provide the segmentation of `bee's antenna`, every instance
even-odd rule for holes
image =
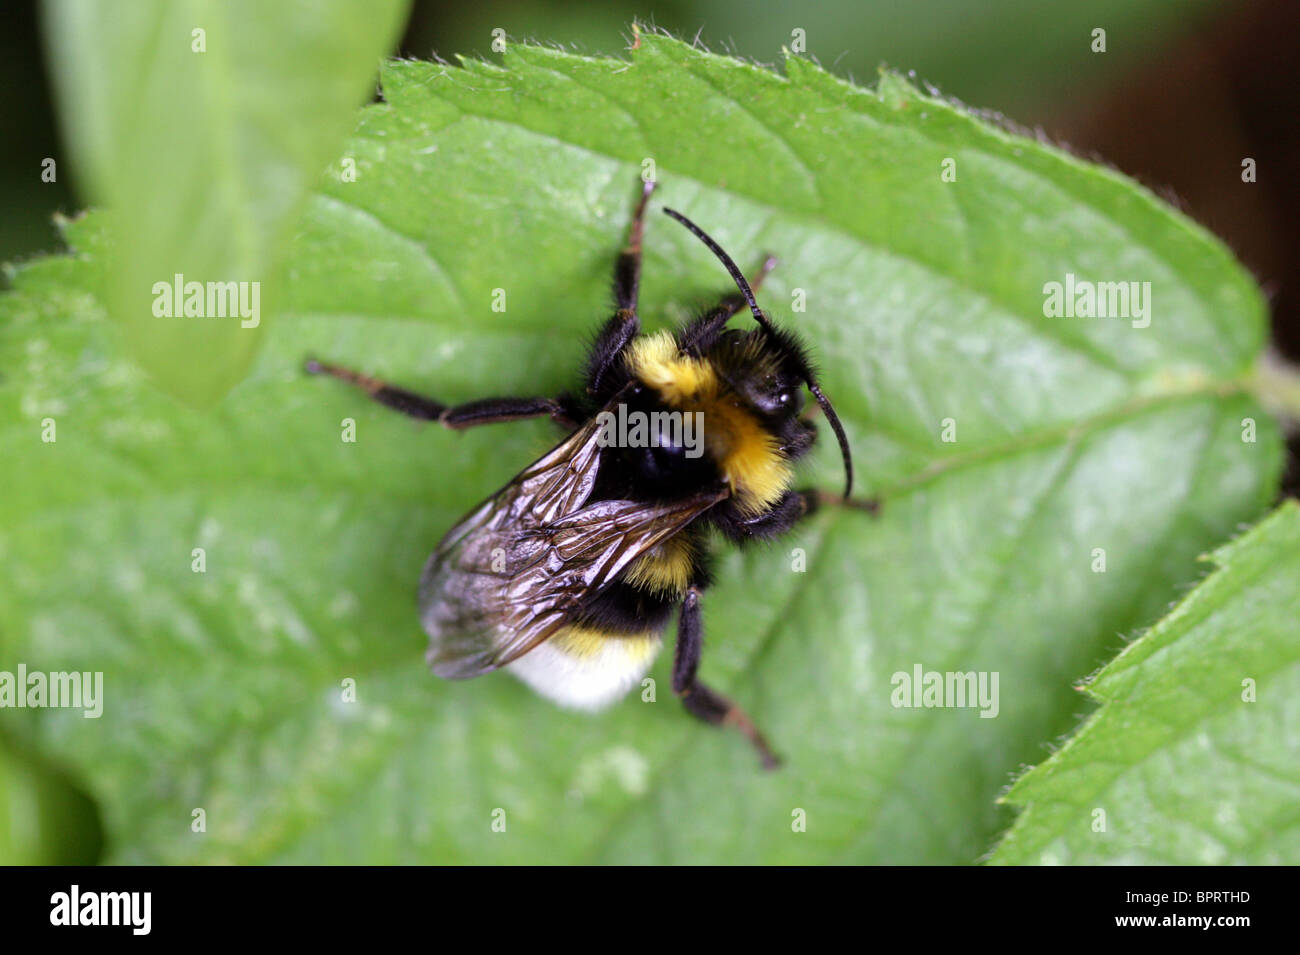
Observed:
[[[810,391],[826,416],[836,437],[841,451],[846,477],[844,500],[848,501],[851,495],[853,483],[853,466],[847,436],[831,404],[815,381],[809,379],[807,383]]]
[[[756,321],[774,339],[780,338],[777,331],[759,307],[752,291],[743,274],[732,258],[706,233],[685,216],[670,208],[664,208],[663,212],[683,225],[709,248],[725,267],[744,297]],[[846,473],[845,500],[850,498],[853,482],[853,470],[850,450],[846,434],[830,402],[823,393],[811,372],[804,369],[804,380],[828,420],[839,444]]]
[[[679,222],[706,245],[723,264],[740,290],[759,325],[769,332],[774,330],[757,303],[752,291],[740,269],[727,253],[709,235],[687,218],[673,209],[664,208],[663,212]]]

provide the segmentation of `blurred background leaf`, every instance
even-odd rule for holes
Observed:
[[[511,45],[503,65],[390,63],[382,102],[366,110],[344,150],[358,161],[356,182],[329,181],[312,199],[288,264],[284,311],[251,373],[212,414],[189,412],[155,393],[115,348],[102,317],[104,217],[90,216],[68,227],[77,259],[51,258],[21,271],[0,306],[1,409],[21,464],[0,510],[0,628],[6,657],[49,669],[104,669],[108,703],[100,721],[66,711],[2,715],[15,738],[74,767],[101,803],[112,861],[975,861],[1011,819],[993,800],[1011,773],[1075,723],[1081,704],[1070,683],[1114,653],[1123,634],[1155,618],[1195,569],[1195,556],[1262,512],[1277,491],[1281,438],[1242,386],[1266,339],[1263,298],[1218,242],[1119,176],[984,124],[888,74],[876,92],[853,88],[796,58],[782,76],[648,35],[630,63]],[[352,363],[454,401],[500,392],[545,393],[570,384],[578,343],[607,310],[608,278],[646,157],[657,160],[661,202],[686,210],[744,263],[774,250],[783,261],[762,296],[816,345],[827,386],[853,438],[864,486],[886,500],[881,518],[826,511],[779,547],[725,556],[706,606],[705,678],[747,704],[789,761],[780,774],[762,774],[741,739],[694,724],[667,693],[666,658],[658,662],[659,702],[632,697],[599,719],[559,711],[503,675],[452,685],[424,672],[413,598],[419,568],[442,530],[554,440],[544,422],[454,435],[422,430],[333,383],[301,378],[304,353]],[[726,289],[721,269],[683,230],[654,213],[647,238],[642,314],[655,328]],[[1145,330],[1123,321],[1044,318],[1042,286],[1067,274],[1152,281],[1156,316]],[[1001,673],[1000,714],[891,707],[891,675],[914,667]],[[823,444],[810,475],[827,487],[838,482],[835,450]],[[40,420],[57,416],[59,442],[38,443]],[[808,573],[791,573],[791,546],[807,550]],[[808,312],[788,315],[793,289],[807,293]],[[1242,418],[1257,418],[1258,442],[1241,441]],[[938,439],[945,416],[957,421],[957,443]],[[507,809],[507,835],[489,829],[496,808]],[[344,419],[356,420],[358,442],[339,441]],[[193,809],[207,810],[207,832],[190,831]],[[206,573],[191,571],[192,548],[206,549]],[[957,181],[940,180],[943,159],[956,158]],[[793,810],[807,812],[808,832],[791,832]],[[1107,549],[1108,572],[1093,573],[1096,547]],[[356,679],[358,703],[341,701],[347,678]],[[506,312],[491,310],[496,288],[507,290]]]
[[[88,865],[98,861],[103,839],[94,805],[65,775],[45,765],[34,754],[17,752],[0,736],[0,865]]]
[[[359,105],[371,95],[380,58],[391,50],[407,14],[407,0],[378,0],[364,4],[343,0],[267,4],[252,0],[141,0],[123,5],[87,0],[50,0],[44,5],[50,64],[62,130],[85,199],[113,210],[117,242],[105,301],[138,361],[164,389],[196,405],[213,402],[244,375],[261,334],[230,321],[160,321],[153,316],[153,285],[183,274],[189,282],[261,282],[261,309],[269,318],[276,300],[275,282],[283,251],[307,193],[335,155]]]

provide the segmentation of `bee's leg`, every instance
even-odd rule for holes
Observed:
[[[681,336],[683,347],[697,352],[708,345],[722,330],[730,319],[739,311],[746,307],[746,300],[738,293],[731,293],[724,296],[718,304],[688,324],[683,330]],[[776,257],[767,255],[757,272],[748,281],[752,291],[756,294],[777,263]]]
[[[448,408],[440,415],[439,420],[444,426],[456,430],[460,430],[484,424],[513,421],[543,416],[548,416],[567,427],[574,427],[576,423],[560,400],[543,397],[503,397],[476,400]]]
[[[642,251],[645,213],[648,201],[655,188],[655,182],[643,182],[641,195],[633,214],[627,241],[616,262],[614,280],[615,305],[617,310],[629,312],[635,316],[637,308],[642,259]]]
[[[709,520],[731,541],[742,544],[750,541],[771,539],[788,531],[800,520],[816,508],[817,502],[812,493],[788,491],[770,507],[770,509],[757,516],[750,516],[734,506],[728,506],[728,502],[709,511]]]
[[[645,212],[648,200],[655,187],[655,182],[645,182],[629,228],[627,242],[616,260],[613,281],[615,312],[598,333],[589,353],[586,376],[588,393],[595,395],[600,393],[603,379],[639,330],[637,311],[641,270]]]
[[[438,422],[451,429],[460,430],[478,425],[547,416],[566,426],[573,427],[575,423],[564,400],[540,397],[506,397],[477,400],[454,406],[447,406],[435,400],[340,366],[308,359],[304,367],[310,374],[325,374],[357,386],[366,392],[373,400],[413,418]]]
[[[802,492],[808,500],[808,514],[820,506],[840,507],[867,512],[873,516],[879,513],[881,506],[880,498],[874,497],[867,498],[859,497],[844,498],[841,494],[817,489]]]
[[[736,704],[697,680],[696,675],[702,651],[702,618],[699,604],[701,589],[693,585],[688,590],[681,606],[672,678],[673,691],[681,698],[686,709],[695,716],[713,725],[732,726],[743,732],[758,752],[764,768],[773,769],[780,765],[780,760],[772,751],[764,737],[747,714]]]
[[[738,510],[722,506],[712,509],[709,520],[729,539],[737,543],[774,538],[787,532],[801,520],[823,506],[842,506],[877,513],[880,503],[874,499],[852,498],[846,501],[838,495],[814,489],[799,491],[788,491],[767,511],[755,517],[745,515]]]

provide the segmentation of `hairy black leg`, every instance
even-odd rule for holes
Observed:
[[[476,400],[459,405],[447,406],[433,399],[389,384],[379,379],[339,366],[308,359],[304,365],[308,373],[328,375],[356,386],[364,391],[374,400],[392,409],[419,420],[436,421],[451,429],[459,430],[483,424],[521,420],[534,417],[547,416],[570,428],[575,424],[561,400],[541,397],[507,397]]]
[[[333,364],[321,362],[313,358],[307,358],[304,367],[309,374],[330,376],[355,386],[366,392],[372,399],[390,408],[417,419],[435,421],[447,410],[447,406],[435,400],[389,384],[379,379]]]
[[[809,420],[793,416],[777,429],[777,436],[779,440],[779,448],[783,456],[790,460],[798,460],[808,453],[817,438],[817,429]]]
[[[739,293],[732,293],[723,297],[717,305],[687,325],[683,330],[680,337],[680,343],[683,348],[697,353],[707,348],[736,313],[746,307],[746,300]],[[752,291],[756,294],[777,263],[775,256],[768,255],[749,283]]]
[[[702,648],[702,620],[700,606],[700,588],[692,585],[687,591],[681,607],[672,678],[674,691],[681,699],[686,709],[698,718],[713,725],[733,726],[742,732],[757,750],[764,768],[773,770],[781,763],[748,715],[733,702],[697,680],[697,674]]]
[[[614,280],[615,309],[635,314],[637,307],[641,268],[645,213],[648,201],[655,188],[655,182],[643,182],[641,196],[634,211],[626,244],[616,261]]]
[[[639,331],[637,308],[641,270],[645,212],[649,198],[655,187],[654,182],[644,182],[640,199],[634,211],[626,245],[620,253],[615,264],[613,286],[616,311],[597,334],[589,353],[586,380],[589,394],[597,394],[610,368],[618,359],[627,345]]]
[[[460,430],[484,424],[513,421],[543,416],[547,416],[565,425],[575,424],[568,417],[559,400],[543,397],[501,397],[475,400],[445,409],[439,419],[444,426],[456,430]]]
[[[767,510],[756,516],[748,515],[734,506],[719,506],[709,511],[709,517],[714,525],[729,539],[737,543],[744,543],[754,540],[767,540],[781,535],[789,530],[801,519],[816,509],[818,503],[814,492],[793,491],[788,491]]]
[[[792,529],[798,522],[823,506],[845,507],[875,514],[879,509],[879,500],[872,498],[852,498],[847,501],[840,495],[814,489],[788,491],[765,512],[756,516],[748,516],[735,507],[717,506],[709,512],[709,520],[731,541],[738,543],[775,538]]]

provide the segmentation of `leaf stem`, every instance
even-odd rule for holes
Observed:
[[[1275,350],[1270,349],[1261,358],[1245,381],[1246,387],[1272,414],[1281,419],[1288,432],[1300,428],[1300,367],[1289,362]]]

